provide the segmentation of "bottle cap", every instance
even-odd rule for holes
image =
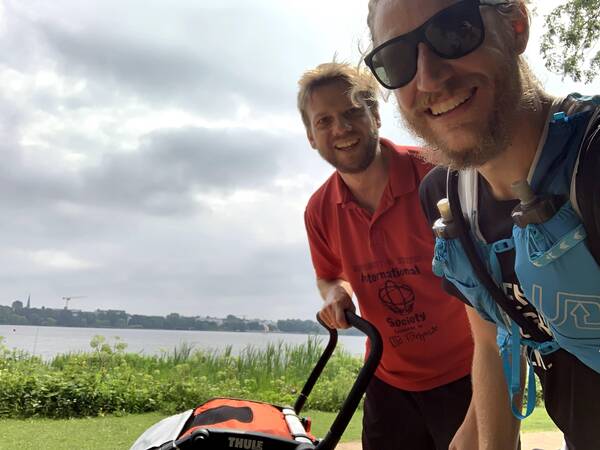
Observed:
[[[533,202],[536,198],[535,194],[526,180],[519,180],[511,183],[511,188],[516,196],[521,202],[521,204],[528,204]]]
[[[437,202],[437,207],[441,217],[444,221],[452,221],[453,219],[452,212],[451,212],[449,200],[447,198],[443,198]]]

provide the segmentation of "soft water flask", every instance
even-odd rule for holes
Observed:
[[[433,227],[434,234],[438,237],[446,240],[456,238],[458,234],[457,224],[454,222],[449,201],[446,197],[437,202],[437,207],[441,217],[435,221]]]
[[[521,228],[525,228],[529,224],[540,224],[545,222],[554,216],[559,209],[561,201],[559,197],[551,195],[543,196],[538,196],[535,194],[526,180],[520,180],[512,183],[511,188],[520,202],[512,211],[511,216],[515,224]]]

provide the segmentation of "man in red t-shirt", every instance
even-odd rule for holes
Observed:
[[[324,301],[320,316],[325,323],[334,328],[348,328],[342,311],[355,308],[351,297],[355,295],[363,317],[375,325],[382,335],[384,346],[382,360],[367,390],[364,407],[363,450],[396,450],[400,448],[427,450],[447,450],[455,433],[467,414],[463,427],[475,427],[474,415],[467,413],[471,396],[470,372],[473,345],[464,305],[443,292],[438,279],[432,274],[433,234],[420,206],[418,192],[419,183],[430,168],[416,156],[418,149],[398,146],[378,137],[380,122],[377,99],[378,85],[368,72],[341,63],[327,63],[305,73],[299,81],[298,105],[311,146],[337,170],[312,196],[305,211],[305,222],[318,288]]]

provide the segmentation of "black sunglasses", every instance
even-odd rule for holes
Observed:
[[[426,44],[432,52],[444,59],[456,59],[465,56],[480,46],[485,37],[484,25],[479,8],[480,4],[493,6],[510,3],[505,0],[462,0],[440,11],[417,28],[410,32],[394,38],[380,45],[371,51],[364,59],[366,64],[380,83],[388,89],[395,89],[405,86],[414,78],[417,70],[418,44],[422,42]]]

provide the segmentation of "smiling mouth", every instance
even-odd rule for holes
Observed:
[[[473,88],[467,92],[463,92],[461,95],[457,95],[449,99],[434,105],[427,109],[427,112],[434,117],[440,117],[453,111],[471,99],[476,92],[477,88]]]
[[[341,141],[334,145],[335,148],[339,150],[347,150],[359,143],[359,139],[351,139],[353,140],[349,140]]]

